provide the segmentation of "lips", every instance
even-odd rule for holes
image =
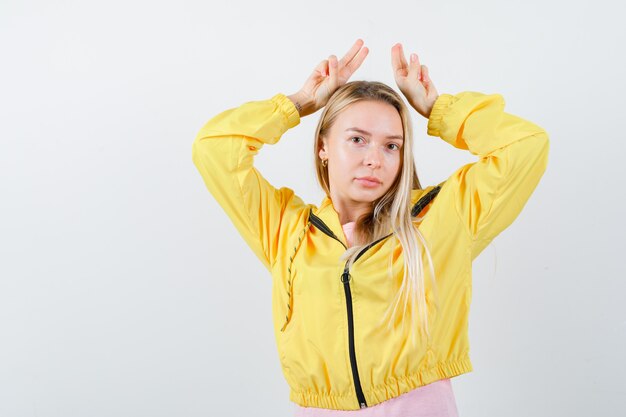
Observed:
[[[370,176],[367,176],[363,177],[356,178],[359,180],[368,180],[366,181],[381,183],[381,182],[378,178]]]
[[[378,179],[374,177],[368,176],[364,177],[360,177],[355,180],[360,184],[367,187],[375,187],[380,185],[381,183],[382,182]]]

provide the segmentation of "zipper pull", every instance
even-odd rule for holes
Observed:
[[[349,271],[345,270],[344,271],[341,276],[341,282],[345,284],[349,282],[350,280],[350,276]]]

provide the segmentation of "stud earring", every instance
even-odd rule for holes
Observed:
[[[321,163],[323,167],[327,167],[328,161],[328,159],[322,159],[322,162]]]

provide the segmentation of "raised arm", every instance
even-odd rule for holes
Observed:
[[[275,144],[286,130],[299,124],[300,118],[294,103],[283,94],[279,93],[267,100],[247,102],[236,108],[227,110],[215,116],[205,124],[197,135],[192,147],[192,159],[201,175],[208,190],[227,214],[248,245],[269,270],[272,266],[276,255],[281,223],[286,215],[294,213],[305,204],[290,189],[285,187],[277,189],[270,184],[253,165],[254,157],[265,144]]]
[[[279,93],[267,100],[251,101],[216,115],[205,124],[195,138],[192,149],[192,158],[205,183],[207,188],[227,214],[241,235],[267,269],[271,270],[283,238],[290,233],[285,229],[290,222],[306,205],[291,189],[285,187],[277,189],[270,184],[253,165],[254,157],[265,144],[276,144],[286,130],[299,124],[301,118],[322,108],[336,89],[343,85],[363,61],[368,52],[359,38],[342,59],[338,61],[334,54],[319,63],[298,92],[289,96]]]
[[[458,216],[472,243],[472,260],[476,257],[492,239],[512,223],[522,210],[546,169],[549,149],[549,138],[545,130],[531,122],[504,111],[505,102],[500,94],[488,95],[470,91],[455,95],[445,94],[439,95],[430,77],[427,66],[420,64],[418,54],[412,54],[409,63],[405,60],[402,44],[392,46],[391,57],[396,83],[411,105],[423,116],[428,118],[428,135],[440,137],[457,148],[468,150],[479,158],[478,162],[462,166],[446,180],[438,197],[440,210],[450,210],[449,214]],[[453,202],[445,203],[449,198]]]
[[[439,137],[457,148],[467,150],[480,157],[477,162],[465,165],[453,173],[444,185],[453,196],[455,209],[472,240],[472,259],[479,255],[491,240],[512,223],[519,214],[535,189],[547,166],[549,147],[549,137],[545,130],[531,122],[503,111],[506,102],[500,94],[489,95],[468,91],[456,95],[444,94],[439,96],[432,110],[428,123],[428,134]]]

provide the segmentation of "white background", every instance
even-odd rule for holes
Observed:
[[[624,58],[625,32],[619,2],[473,1],[440,2],[320,1],[211,2],[207,1],[1,1],[0,13],[0,417],[199,416],[291,416],[293,408],[280,366],[271,325],[270,277],[209,194],[191,160],[191,145],[201,126],[213,115],[248,101],[296,92],[317,64],[331,54],[341,57],[358,37],[364,40],[371,53],[352,79],[379,80],[397,89],[391,72],[390,49],[397,41],[420,56],[440,94],[470,90],[504,95],[507,110],[545,128],[551,137],[548,169],[520,216],[475,261],[470,333],[474,371],[452,379],[460,416],[619,416],[626,407],[626,329],[624,245]],[[274,185],[292,187],[305,201],[318,204],[323,195],[314,178],[312,142],[319,111],[285,134],[279,144],[264,147],[255,164]],[[440,182],[460,166],[477,158],[426,134],[426,120],[412,110],[416,132],[418,172],[424,186]]]

